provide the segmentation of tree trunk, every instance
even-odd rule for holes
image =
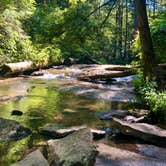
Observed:
[[[137,15],[138,31],[139,29],[141,43],[142,51],[143,67],[144,79],[148,79],[147,78],[151,80],[154,75],[155,57],[155,53],[154,55],[152,40],[151,36],[150,31],[147,14],[146,7],[146,0],[136,0],[136,7]]]

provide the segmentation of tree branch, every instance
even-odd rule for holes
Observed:
[[[107,15],[101,25],[100,28],[102,28],[110,16],[112,11],[113,10],[115,5],[116,5],[116,1],[114,1],[108,13],[107,14]]]
[[[108,0],[108,1],[99,6],[92,11],[88,16],[89,17],[96,12],[96,11],[109,4],[112,0]]]

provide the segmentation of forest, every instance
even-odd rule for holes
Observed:
[[[123,163],[131,166],[166,165],[166,95],[166,0],[0,0],[0,131],[0,166],[49,166],[55,166],[59,165],[66,166],[123,166]],[[131,156],[131,161],[127,159]]]

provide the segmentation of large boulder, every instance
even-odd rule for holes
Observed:
[[[66,166],[77,166],[75,165],[84,166],[93,166],[94,164],[97,153],[95,146],[93,145],[92,136],[92,135],[89,129],[83,129],[78,131],[77,131],[59,140],[49,140],[48,142],[48,146],[49,146],[48,150],[49,156],[48,154],[49,161],[51,166],[61,165]]]
[[[117,119],[118,118],[114,118],[112,119],[113,125],[114,127],[119,129],[122,134],[136,137],[148,142],[150,142],[154,144],[162,146],[166,146],[166,130],[160,128],[156,126],[144,123],[132,123]]]
[[[12,120],[0,118],[0,141],[6,141],[19,140],[26,137],[31,134],[31,130],[21,125],[19,122]]]
[[[17,163],[10,166],[49,166],[49,165],[47,161],[39,150],[37,150],[33,152],[26,156],[24,159]]]

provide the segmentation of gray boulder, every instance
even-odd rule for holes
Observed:
[[[48,154],[49,162],[51,166],[61,165],[66,166],[77,166],[75,165],[84,166],[93,166],[94,164],[97,153],[95,146],[93,144],[92,138],[92,134],[89,129],[83,129],[78,131],[77,131],[59,140],[49,140],[48,143]]]
[[[21,125],[19,122],[12,120],[0,118],[0,141],[6,141],[19,140],[26,137],[31,134],[31,130]]]
[[[48,162],[47,161],[43,156],[41,152],[38,150],[35,151],[26,156],[24,159],[17,163],[10,166],[49,166]]]
[[[116,118],[114,118],[112,119],[113,125],[114,127],[119,129],[122,134],[136,137],[148,142],[150,142],[157,145],[162,146],[166,146],[166,130],[160,128],[156,126],[144,123],[132,123],[120,120]]]

